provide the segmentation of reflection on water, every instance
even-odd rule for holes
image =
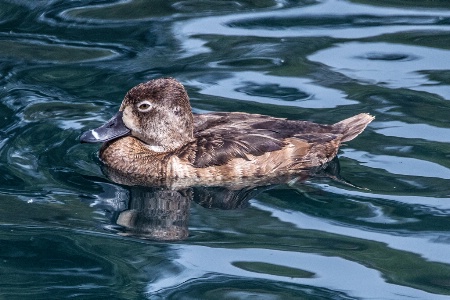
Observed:
[[[106,189],[100,196],[101,201],[94,202],[92,206],[108,210],[112,223],[120,226],[115,228],[120,235],[131,236],[146,239],[168,241],[182,240],[188,237],[188,226],[191,202],[193,201],[205,208],[229,210],[248,207],[248,201],[264,191],[282,184],[295,185],[311,177],[327,177],[348,185],[352,185],[341,179],[339,173],[340,169],[337,157],[325,166],[303,171],[286,178],[270,179],[265,182],[259,180],[258,185],[247,186],[243,183],[227,186],[204,187],[200,186],[184,187],[173,190],[174,187],[158,186],[138,186],[143,182],[139,177],[133,181],[130,177],[126,178],[110,169],[107,174],[112,176],[109,178],[120,184],[124,182],[128,185],[128,193],[115,186],[103,185]]]
[[[444,299],[450,296],[450,228],[449,163],[450,67],[449,62],[450,2],[446,0],[427,1],[369,0],[229,1],[143,1],[46,1],[0,0],[0,264],[0,299],[92,298],[149,299],[246,299]],[[369,112],[377,118],[360,137],[344,146],[339,154],[343,177],[355,186],[333,179],[314,176],[285,185],[173,190],[124,186],[110,181],[102,172],[96,145],[78,145],[79,133],[104,123],[117,109],[126,91],[140,82],[171,75],[186,85],[195,112],[240,111],[330,124],[360,112]]]
[[[133,188],[130,194],[130,200],[128,209],[120,213],[116,221],[117,224],[124,227],[123,234],[134,236],[159,240],[180,240],[185,239],[188,235],[188,225],[189,207],[191,199],[188,191],[150,190],[141,190]]]

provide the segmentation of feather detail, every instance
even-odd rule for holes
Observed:
[[[361,133],[374,118],[374,117],[366,113],[362,113],[357,115],[341,121],[332,125],[333,129],[333,132],[337,133],[342,134],[341,142],[345,142],[349,141],[353,139]]]

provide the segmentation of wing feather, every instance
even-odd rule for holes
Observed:
[[[178,156],[187,159],[193,166],[201,168],[216,165],[222,165],[235,158],[249,159],[249,155],[255,156],[259,156],[265,153],[280,150],[287,145],[286,139],[293,137],[306,141],[312,138],[317,139],[317,133],[326,132],[330,131],[330,125],[321,125],[304,121],[295,121],[278,118],[274,118],[256,114],[236,113],[213,113],[211,114],[194,115],[194,141],[186,146],[179,152]]]

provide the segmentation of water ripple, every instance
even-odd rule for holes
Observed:
[[[448,143],[450,142],[450,128],[444,128],[433,126],[426,124],[411,124],[399,121],[388,121],[386,122],[375,122],[371,124],[371,127],[375,128],[374,132],[387,136],[391,136],[409,139],[423,139],[429,141]]]
[[[201,35],[215,35],[219,33],[223,36],[244,36],[281,38],[304,37],[318,37],[322,36],[347,39],[364,38],[407,31],[450,31],[450,26],[443,24],[439,24],[444,18],[450,18],[450,10],[427,10],[387,8],[370,6],[351,3],[344,1],[330,0],[317,3],[309,6],[278,10],[268,12],[246,13],[201,18],[175,23],[173,33],[183,45],[189,56],[209,51],[201,40]],[[369,23],[347,23],[356,18],[367,19],[368,11],[375,22]],[[339,23],[330,30],[324,23],[323,19],[331,16]],[[284,22],[294,21],[293,27],[291,23],[278,26],[272,23],[277,20],[284,20]],[[253,22],[262,25],[258,26],[247,26]],[[345,26],[339,26],[344,19]],[[346,17],[351,17],[345,23]],[[333,21],[327,23],[337,23]]]
[[[450,179],[450,169],[439,164],[415,158],[372,154],[368,152],[349,149],[342,149],[343,156],[356,160],[363,164],[372,168],[377,168],[382,169],[392,174],[412,176],[418,176],[435,178]]]
[[[434,70],[446,70],[450,69],[450,55],[449,51],[425,47],[385,43],[373,43],[347,42],[328,49],[321,50],[309,56],[308,59],[322,63],[349,77],[364,83],[383,85],[393,88],[406,88],[416,90],[426,90],[430,91],[431,87],[438,95],[450,100],[450,94],[448,93],[450,86],[430,79],[423,71]]]
[[[25,35],[13,34],[6,35],[0,35],[0,57],[18,60],[21,59],[45,63],[51,62],[68,63],[92,61],[111,59],[117,58],[120,55],[118,51],[114,50],[109,46],[96,44],[87,44],[83,42],[62,41],[54,37],[33,35],[32,37]]]
[[[343,293],[350,297],[366,298],[401,299],[419,298],[424,299],[446,299],[446,296],[432,294],[407,287],[386,282],[379,272],[357,263],[337,257],[329,257],[307,253],[250,248],[242,249],[235,249],[213,248],[202,246],[185,246],[176,246],[177,253],[179,257],[175,260],[178,264],[184,267],[183,271],[175,276],[171,274],[148,285],[147,291],[148,295],[157,294],[163,294],[174,287],[180,288],[184,284],[192,284],[192,280],[206,279],[213,274],[223,274],[245,278],[293,283],[317,287],[326,287]],[[269,264],[298,270],[303,273],[308,272],[315,275],[304,278],[276,275],[265,272],[255,272],[240,268],[239,265],[244,263],[254,264],[258,263]],[[356,287],[353,282],[359,282]],[[214,259],[214,264],[209,263]]]
[[[246,101],[252,101],[266,104],[290,106],[309,108],[331,108],[343,105],[350,105],[358,103],[353,100],[346,99],[345,94],[338,90],[319,86],[314,84],[311,80],[303,78],[271,76],[271,75],[247,71],[249,72],[234,72],[227,78],[214,80],[214,83],[201,82],[191,80],[186,83],[199,89],[201,94],[221,97],[226,94],[228,98]]]
[[[317,185],[320,189],[330,193],[342,195],[350,199],[368,201],[372,199],[380,200],[384,202],[388,202],[399,203],[411,207],[417,206],[423,208],[429,215],[434,213],[438,216],[447,216],[450,212],[450,197],[435,197],[412,195],[398,195],[374,193],[371,193],[354,190],[347,190],[333,186],[325,185]]]
[[[291,223],[299,228],[304,229],[324,231],[330,233],[386,243],[392,248],[408,252],[416,253],[432,261],[441,262],[448,264],[450,263],[450,258],[446,255],[450,250],[450,246],[447,241],[439,242],[441,236],[447,236],[446,232],[435,232],[428,234],[421,235],[414,233],[404,233],[401,235],[384,231],[380,232],[371,231],[366,228],[354,228],[325,219],[312,216],[296,211],[287,210],[281,210],[277,208],[271,207],[259,202],[255,201],[250,204],[259,209],[270,212],[272,216],[276,217],[282,221]]]

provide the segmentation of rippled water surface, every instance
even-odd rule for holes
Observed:
[[[305,0],[289,1],[161,1],[130,0],[126,1],[0,1],[0,299],[450,299],[450,2],[446,0],[426,1]],[[163,76],[175,77],[186,86],[195,112],[242,111],[330,124],[363,111],[377,116],[363,134],[339,151],[340,175],[353,185],[322,176],[291,184],[230,193],[224,189],[178,191],[132,188],[111,182],[103,173],[97,155],[99,145],[79,144],[78,139],[82,131],[101,125],[115,113],[126,91],[140,82]],[[161,234],[170,234],[179,241],[161,241]],[[129,225],[141,217],[141,226]]]

